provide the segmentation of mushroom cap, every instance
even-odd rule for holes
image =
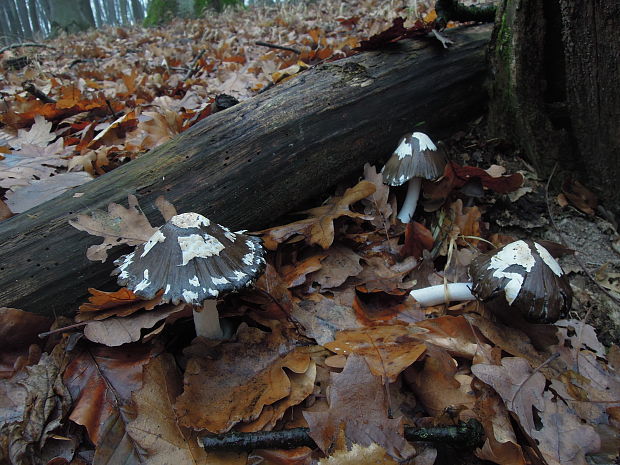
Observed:
[[[413,132],[412,134],[404,136],[400,141],[398,146],[393,154],[382,169],[383,179],[384,183],[393,186],[398,186],[403,184],[412,178],[417,177],[432,180],[436,179],[443,175],[445,165],[446,161],[444,156],[426,134],[419,132]]]
[[[264,249],[259,238],[236,232],[231,232],[228,228],[211,222],[205,217],[196,213],[183,213],[173,217],[156,231],[147,242],[140,245],[131,253],[123,256],[114,262],[117,267],[112,274],[118,276],[117,280],[120,285],[125,286],[144,299],[152,299],[159,290],[164,289],[163,300],[175,303],[184,302],[199,306],[204,300],[216,298],[220,295],[240,289],[251,284],[258,278],[265,264]]]
[[[472,291],[477,298],[483,301],[492,301],[518,312],[525,320],[535,323],[548,323],[556,321],[570,310],[572,301],[572,291],[569,283],[559,264],[543,246],[531,240],[518,240],[503,247],[481,255],[475,258],[470,265],[469,272],[474,284]]]

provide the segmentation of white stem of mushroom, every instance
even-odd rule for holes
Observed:
[[[453,301],[464,301],[475,300],[475,298],[471,291],[474,283],[451,283],[446,285],[437,285],[411,291],[410,294],[415,300],[423,306],[430,306]]]
[[[207,339],[223,339],[223,332],[220,325],[217,307],[217,300],[213,299],[209,299],[204,301],[202,308],[193,311],[195,327],[197,336],[206,338]]]
[[[422,178],[418,177],[413,177],[408,182],[408,188],[407,192],[406,197],[399,213],[397,216],[400,221],[404,223],[409,223],[416,209],[420,191]]]

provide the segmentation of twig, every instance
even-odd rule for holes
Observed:
[[[257,41],[256,40],[255,45],[263,46],[267,47],[281,50],[288,51],[298,54],[301,54],[301,51],[295,48],[291,47],[285,46],[269,43],[262,41]]]
[[[545,200],[548,213],[551,224],[554,229],[559,235],[561,242],[564,247],[573,249],[574,248],[567,245],[569,242],[557,225],[551,211],[549,199],[549,186],[557,167],[558,163],[556,162],[546,183],[545,190]],[[574,257],[577,263],[591,281],[606,295],[616,303],[620,304],[620,299],[617,298],[599,283],[579,258],[578,253],[580,252],[575,252]]]
[[[206,451],[219,450],[242,450],[246,451],[256,449],[292,449],[303,446],[315,448],[316,444],[309,434],[309,428],[295,428],[281,431],[263,431],[251,433],[245,433],[232,431],[224,434],[203,437],[199,439]],[[405,438],[410,441],[420,441],[440,443],[447,443],[463,447],[472,448],[479,447],[483,440],[483,428],[479,421],[472,418],[466,423],[461,423],[457,426],[451,426],[424,428],[404,427]]]
[[[50,49],[55,50],[55,47],[44,44],[38,43],[33,43],[28,42],[24,43],[17,43],[6,46],[2,48],[0,48],[0,54],[7,50],[12,49],[24,47],[38,47]]]
[[[23,84],[23,88],[29,93],[40,100],[45,103],[56,103],[57,101],[53,98],[49,96],[39,89],[31,82],[27,82]]]
[[[63,332],[67,330],[72,329],[78,328],[86,325],[92,322],[93,321],[84,321],[86,322],[82,322],[67,326],[54,329],[46,332],[40,333],[39,332],[38,337],[42,339],[50,335]]]
[[[201,59],[205,52],[203,48],[192,63],[183,79],[184,80],[186,80],[193,76],[197,71],[198,69],[198,63],[200,59]]]

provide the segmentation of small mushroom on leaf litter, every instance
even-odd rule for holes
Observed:
[[[393,154],[382,169],[384,183],[393,186],[399,186],[408,181],[408,188],[405,200],[397,217],[404,223],[409,223],[415,211],[419,197],[422,179],[434,180],[442,176],[446,163],[446,159],[427,135],[420,132],[414,132],[402,138]]]
[[[572,301],[572,292],[568,281],[559,264],[541,244],[530,240],[518,240],[503,247],[478,256],[472,262],[468,270],[473,282],[467,283],[455,283],[412,290],[411,295],[423,306],[435,305],[443,302],[472,300],[476,298],[491,305],[492,312],[503,315],[511,314],[532,323],[552,323],[564,316],[570,309]]]
[[[119,267],[112,273],[118,275],[118,284],[125,286],[144,299],[152,299],[158,291],[163,290],[162,301],[176,303],[185,302],[194,306],[194,318],[197,336],[219,340],[223,337],[216,305],[216,298],[250,285],[258,278],[265,264],[264,251],[259,238],[232,231],[225,227],[214,223],[198,213],[184,213],[172,217],[152,235],[148,241],[140,245],[130,254],[121,257],[114,263]]]

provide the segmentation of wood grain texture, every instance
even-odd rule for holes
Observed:
[[[68,220],[97,209],[106,209],[110,202],[126,204],[127,194],[135,194],[151,223],[156,227],[163,223],[154,206],[155,199],[162,194],[176,206],[178,212],[194,211],[232,229],[255,229],[267,225],[311,199],[328,194],[335,183],[361,175],[364,162],[386,161],[403,134],[422,121],[421,129],[434,135],[481,112],[485,101],[483,82],[486,70],[485,53],[491,30],[489,25],[450,31],[455,45],[446,51],[435,41],[404,41],[385,51],[364,53],[347,59],[321,65],[269,91],[209,117],[169,142],[117,169],[20,215],[0,223],[0,306],[9,306],[43,314],[60,314],[74,312],[90,287],[114,289],[115,281],[110,276],[112,263],[89,262],[84,255],[87,247],[101,240],[69,226]],[[128,248],[120,248],[111,258],[128,252]]]

